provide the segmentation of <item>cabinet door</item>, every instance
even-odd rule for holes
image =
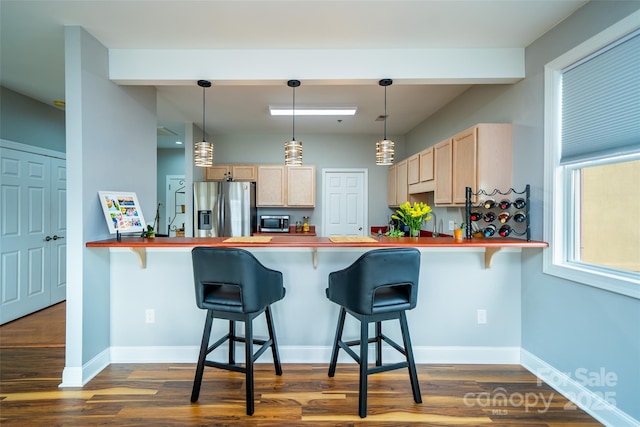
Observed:
[[[229,165],[215,165],[205,168],[204,173],[204,181],[223,181],[227,179],[227,175],[230,171]]]
[[[396,199],[396,165],[388,167],[387,188],[387,192],[388,206],[393,207],[399,206]]]
[[[315,207],[315,166],[287,166],[287,205],[294,207]]]
[[[415,184],[420,182],[420,153],[418,153],[408,158],[408,184]]]
[[[231,165],[231,173],[234,181],[250,181],[255,182],[257,179],[257,169],[255,165]]]
[[[396,200],[397,204],[402,204],[408,200],[408,171],[407,160],[403,160],[396,165]]]
[[[428,148],[419,153],[419,181],[421,182],[432,181],[434,178],[434,166],[433,147]]]
[[[466,199],[465,194],[465,187],[471,187],[473,192],[478,192],[476,177],[477,179],[477,128],[473,127],[458,134],[452,138],[453,146],[453,189],[452,191],[454,204],[464,204]]]
[[[434,159],[435,183],[434,204],[450,204],[452,200],[452,147],[451,140],[446,140],[434,146]]]
[[[285,206],[285,169],[284,165],[262,165],[257,167],[258,176],[257,179],[257,206]]]

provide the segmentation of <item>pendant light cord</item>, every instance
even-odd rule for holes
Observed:
[[[387,138],[387,129],[386,131],[387,125],[387,88],[385,85],[384,90],[384,140],[388,139]]]
[[[206,90],[204,86],[203,89],[203,139],[202,137],[203,142],[206,142],[205,135],[205,92]]]
[[[295,85],[293,88],[293,100],[292,119],[293,128],[292,131],[292,139],[295,140]]]

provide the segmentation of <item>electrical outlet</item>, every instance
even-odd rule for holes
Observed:
[[[153,309],[146,309],[145,312],[145,323],[146,323],[150,324],[155,323],[155,310]]]
[[[455,221],[451,220],[450,220],[448,224],[448,227],[449,231],[453,231],[455,227]]]
[[[486,324],[487,322],[487,310],[485,309],[478,309],[477,312],[477,323],[480,324]]]

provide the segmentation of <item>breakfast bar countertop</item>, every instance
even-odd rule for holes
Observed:
[[[459,242],[450,237],[363,237],[361,242],[354,239],[347,239],[357,241],[339,242],[332,242],[329,237],[305,236],[281,236],[274,236],[268,241],[244,242],[240,244],[236,242],[225,242],[229,237],[202,238],[188,237],[173,237],[169,238],[159,237],[154,238],[126,237],[87,242],[85,246],[96,248],[100,247],[115,248],[171,248],[205,246],[226,247],[234,247],[241,246],[245,247],[304,248],[329,248],[352,247],[385,247],[466,248],[543,248],[548,247],[548,243],[539,241],[531,241],[509,238],[477,238],[465,239]]]

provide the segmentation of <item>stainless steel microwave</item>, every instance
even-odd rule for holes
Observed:
[[[289,232],[289,215],[260,215],[260,232],[280,232],[284,233]]]

